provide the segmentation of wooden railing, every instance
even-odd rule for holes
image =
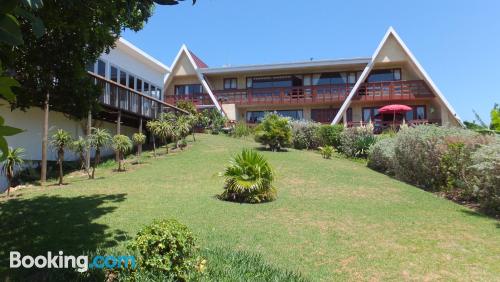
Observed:
[[[330,85],[322,85],[280,88],[280,87],[260,89],[246,89],[224,90],[213,91],[216,97],[220,103],[233,104],[300,104],[331,103],[345,100],[354,85],[352,84],[334,84]],[[363,83],[353,99],[373,101],[380,100],[386,101],[391,100],[409,100],[430,97],[434,96],[423,80],[413,80],[411,81],[393,81],[385,82]],[[174,100],[180,98],[171,96]]]
[[[116,82],[90,72],[88,74],[95,79],[95,83],[102,88],[102,94],[99,98],[100,103],[105,106],[114,109],[119,110],[150,119],[158,118],[160,113],[168,110],[172,110],[185,113],[187,112],[171,104],[166,103],[158,99],[146,95],[135,90],[122,85]]]
[[[196,105],[211,105],[214,103],[213,102],[207,93],[198,93],[200,94],[195,94],[175,95],[170,95],[165,98],[166,102],[171,104],[175,104],[179,101],[189,101]]]

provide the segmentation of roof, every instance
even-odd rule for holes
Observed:
[[[327,60],[307,61],[293,62],[283,63],[267,64],[247,65],[230,67],[206,68],[201,68],[200,71],[205,74],[218,74],[240,72],[257,71],[278,70],[299,69],[297,68],[314,67],[336,66],[347,65],[360,64],[365,65],[370,62],[371,58],[354,58],[350,59],[339,59]]]
[[[191,58],[192,56],[194,62],[198,68],[208,68],[208,65],[204,62],[190,50],[188,48],[188,52],[191,54]]]
[[[135,54],[138,58],[155,66],[166,72],[170,72],[170,68],[169,68],[158,60],[153,57],[145,52],[122,37],[120,37],[117,42],[117,46],[121,45],[125,47],[128,51],[130,51]]]

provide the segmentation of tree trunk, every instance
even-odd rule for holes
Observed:
[[[193,141],[195,142],[196,141],[195,136],[195,129],[193,125],[192,131]]]
[[[165,140],[164,143],[165,143],[166,153],[167,155],[169,152],[168,141]]]
[[[122,164],[123,160],[122,156],[123,156],[122,152],[118,152],[119,157],[118,166],[118,170],[119,172],[123,171],[123,167],[122,169],[123,164],[123,162]]]
[[[41,171],[40,180],[42,184],[46,182],[47,176],[47,151],[48,139],[49,107],[49,100],[50,96],[48,92],[47,91],[46,96],[44,103],[44,114],[43,125],[42,142]]]
[[[154,134],[152,139],[153,141],[153,155],[156,159],[156,145]]]
[[[121,133],[121,112],[119,109],[117,119],[117,125],[116,130],[117,128],[117,133],[115,134],[120,135]],[[119,152],[116,152],[115,157],[116,161],[119,161],[120,155],[119,157]]]
[[[139,157],[141,156],[142,152],[142,144],[138,144],[137,152]],[[142,133],[142,122],[143,124],[142,118],[140,118],[139,123],[139,133]]]
[[[59,172],[59,181],[58,185],[62,185],[63,183],[63,166],[64,154],[64,150],[62,149],[60,149],[58,153]]]
[[[86,131],[87,141],[90,136],[91,132],[92,114],[90,109],[88,112],[87,123]],[[90,168],[90,164],[91,156],[90,147],[88,147],[85,156],[85,171],[88,172]]]
[[[100,149],[96,149],[95,155],[94,164],[92,168],[91,180],[92,179],[94,179],[95,171],[97,165],[99,164],[100,160]]]

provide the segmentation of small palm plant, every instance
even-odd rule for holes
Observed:
[[[174,136],[175,136],[175,129],[171,120],[164,119],[166,120],[161,120],[158,122],[157,133],[158,135],[165,145],[167,155],[169,153],[168,140]]]
[[[277,195],[277,189],[271,184],[274,180],[274,171],[262,154],[252,150],[244,149],[242,152],[234,157],[221,175],[225,178],[224,192],[218,197],[224,200],[249,203],[258,203],[272,201],[276,199]]]
[[[319,149],[321,154],[324,159],[331,159],[335,151],[334,147],[329,145],[327,145],[325,146],[317,148]]]
[[[92,132],[89,138],[89,143],[90,147],[94,149],[95,151],[94,161],[91,174],[89,174],[89,179],[94,179],[95,171],[96,167],[98,166],[100,162],[101,152],[102,149],[108,147],[110,144],[111,139],[111,135],[109,133],[106,129],[96,128],[92,128]]]
[[[12,149],[13,148],[8,148],[7,154],[2,162],[2,173],[6,176],[8,181],[7,196],[11,195],[10,194],[10,189],[12,185],[12,181],[15,175],[14,171],[16,168],[20,168],[23,164],[24,162],[23,158],[25,157],[24,152],[26,151],[22,148],[18,148]]]
[[[51,143],[52,147],[56,150],[58,157],[57,164],[58,162],[59,170],[59,180],[58,185],[62,185],[63,183],[63,171],[64,153],[66,148],[71,145],[72,139],[71,135],[67,132],[65,130],[59,129],[51,138]]]
[[[118,163],[118,171],[125,171],[124,167],[123,162],[125,154],[132,149],[133,145],[132,142],[128,136],[122,135],[115,135],[113,138],[113,149],[117,152],[119,156]]]
[[[146,136],[141,132],[137,133],[135,133],[132,135],[132,139],[133,143],[137,146],[137,156],[140,158],[142,151],[142,146],[145,142],[146,140]]]
[[[88,150],[89,144],[88,140],[80,136],[79,137],[79,138],[75,140],[71,143],[70,148],[73,152],[79,156],[80,164],[80,168],[82,171],[85,167],[85,154]]]
[[[152,140],[153,142],[153,156],[156,157],[156,141],[155,141],[158,136],[159,128],[158,130],[159,125],[159,121],[157,120],[151,120],[146,123],[146,128],[150,131],[153,136]]]
[[[182,115],[180,116],[179,116],[175,123],[175,130],[177,131],[175,135],[177,136],[176,148],[177,147],[183,149],[182,143],[186,143],[185,140],[186,136],[190,133],[192,125],[192,120],[190,116],[186,115]],[[179,142],[182,141],[184,142]]]

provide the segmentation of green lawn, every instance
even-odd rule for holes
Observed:
[[[497,280],[500,276],[500,225],[498,221],[480,215],[466,208],[366,168],[363,164],[339,158],[324,161],[318,153],[292,150],[279,153],[263,152],[277,172],[278,201],[255,205],[224,202],[213,197],[222,190],[222,179],[217,176],[232,155],[245,147],[258,147],[253,141],[234,139],[224,136],[198,135],[198,140],[185,151],[171,154],[140,165],[129,165],[128,173],[117,173],[107,169],[97,170],[98,179],[90,181],[81,176],[66,178],[70,184],[61,188],[56,187],[27,189],[14,192],[15,199],[0,202],[1,227],[0,244],[0,262],[4,272],[8,262],[8,251],[14,249],[26,252],[42,252],[62,249],[67,253],[79,253],[99,247],[119,246],[128,238],[133,237],[140,227],[156,218],[174,218],[188,225],[197,234],[201,248],[219,248],[260,254],[267,263],[279,269],[299,272],[309,280]]]

